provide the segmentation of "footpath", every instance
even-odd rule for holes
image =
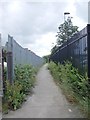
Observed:
[[[21,108],[15,111],[11,111],[7,114],[2,116],[4,117],[2,118],[83,118],[83,116],[79,110],[77,106],[70,104],[62,93],[62,91],[60,89],[55,83],[48,69],[47,68],[47,64],[43,65],[45,66],[42,66],[38,73],[36,77],[36,85],[34,89],[33,88],[33,92],[32,96],[29,96],[27,101],[23,104]]]

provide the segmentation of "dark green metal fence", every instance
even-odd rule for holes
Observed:
[[[57,49],[55,53],[50,56],[50,60],[51,60],[57,63],[59,62],[62,63],[67,60],[72,62],[73,66],[75,66],[83,75],[83,73],[88,72],[89,79],[90,77],[90,69],[89,71],[90,65],[90,61],[89,63],[90,59],[90,27],[89,23],[86,27],[79,32],[77,33],[68,40],[67,41],[66,43],[65,43]]]

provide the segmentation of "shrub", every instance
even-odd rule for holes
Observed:
[[[58,82],[60,86],[64,91],[66,94],[67,98],[72,99],[72,97],[72,95],[74,99],[73,100],[73,101],[77,101],[84,111],[84,112],[88,113],[88,112],[90,113],[88,110],[88,104],[90,104],[90,97],[89,93],[90,89],[90,84],[89,86],[87,74],[84,76],[83,76],[79,73],[78,69],[77,69],[74,67],[73,66],[70,62],[66,61],[68,62],[64,62],[64,64],[55,64],[54,62],[50,62],[48,66],[49,70],[50,68],[51,73],[56,81]],[[71,98],[69,98],[70,96]]]
[[[21,83],[22,87],[22,92],[25,93],[29,91],[30,91],[31,87],[33,87],[35,79],[34,80],[36,70],[35,72],[35,70],[32,66],[28,65],[23,65],[25,66],[16,66],[15,71],[15,80],[19,82],[20,85]]]
[[[18,65],[20,66],[16,66],[15,69],[15,74],[14,83],[12,84],[10,84],[8,80],[5,80],[5,89],[3,101],[3,107],[4,105],[6,110],[6,105],[8,109],[16,110],[17,109],[21,106],[22,103],[25,99],[25,97],[34,85],[35,79],[35,75],[36,71],[35,70],[32,66],[28,65],[23,65],[25,66]],[[7,106],[6,104],[7,102]]]
[[[21,103],[23,102],[25,95],[22,93],[21,92],[22,87],[16,80],[12,86],[8,81],[6,81],[6,85],[5,98],[5,102],[6,100],[8,104],[8,108],[15,110],[20,107]]]

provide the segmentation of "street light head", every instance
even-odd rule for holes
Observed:
[[[64,21],[65,23],[65,19],[66,15],[67,15],[71,14],[68,12],[64,12]]]
[[[71,14],[68,12],[64,12],[64,15]]]

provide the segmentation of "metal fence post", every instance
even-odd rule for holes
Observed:
[[[88,24],[87,27],[87,39],[88,51],[88,72],[89,84],[90,82],[90,24]]]
[[[0,35],[0,95],[3,95],[3,88],[2,75],[3,75],[2,70],[2,51],[1,38],[1,33]]]
[[[2,48],[2,88],[4,92],[4,53]]]
[[[12,56],[12,52],[8,52],[7,55],[7,77],[11,84],[13,83],[13,63]]]

